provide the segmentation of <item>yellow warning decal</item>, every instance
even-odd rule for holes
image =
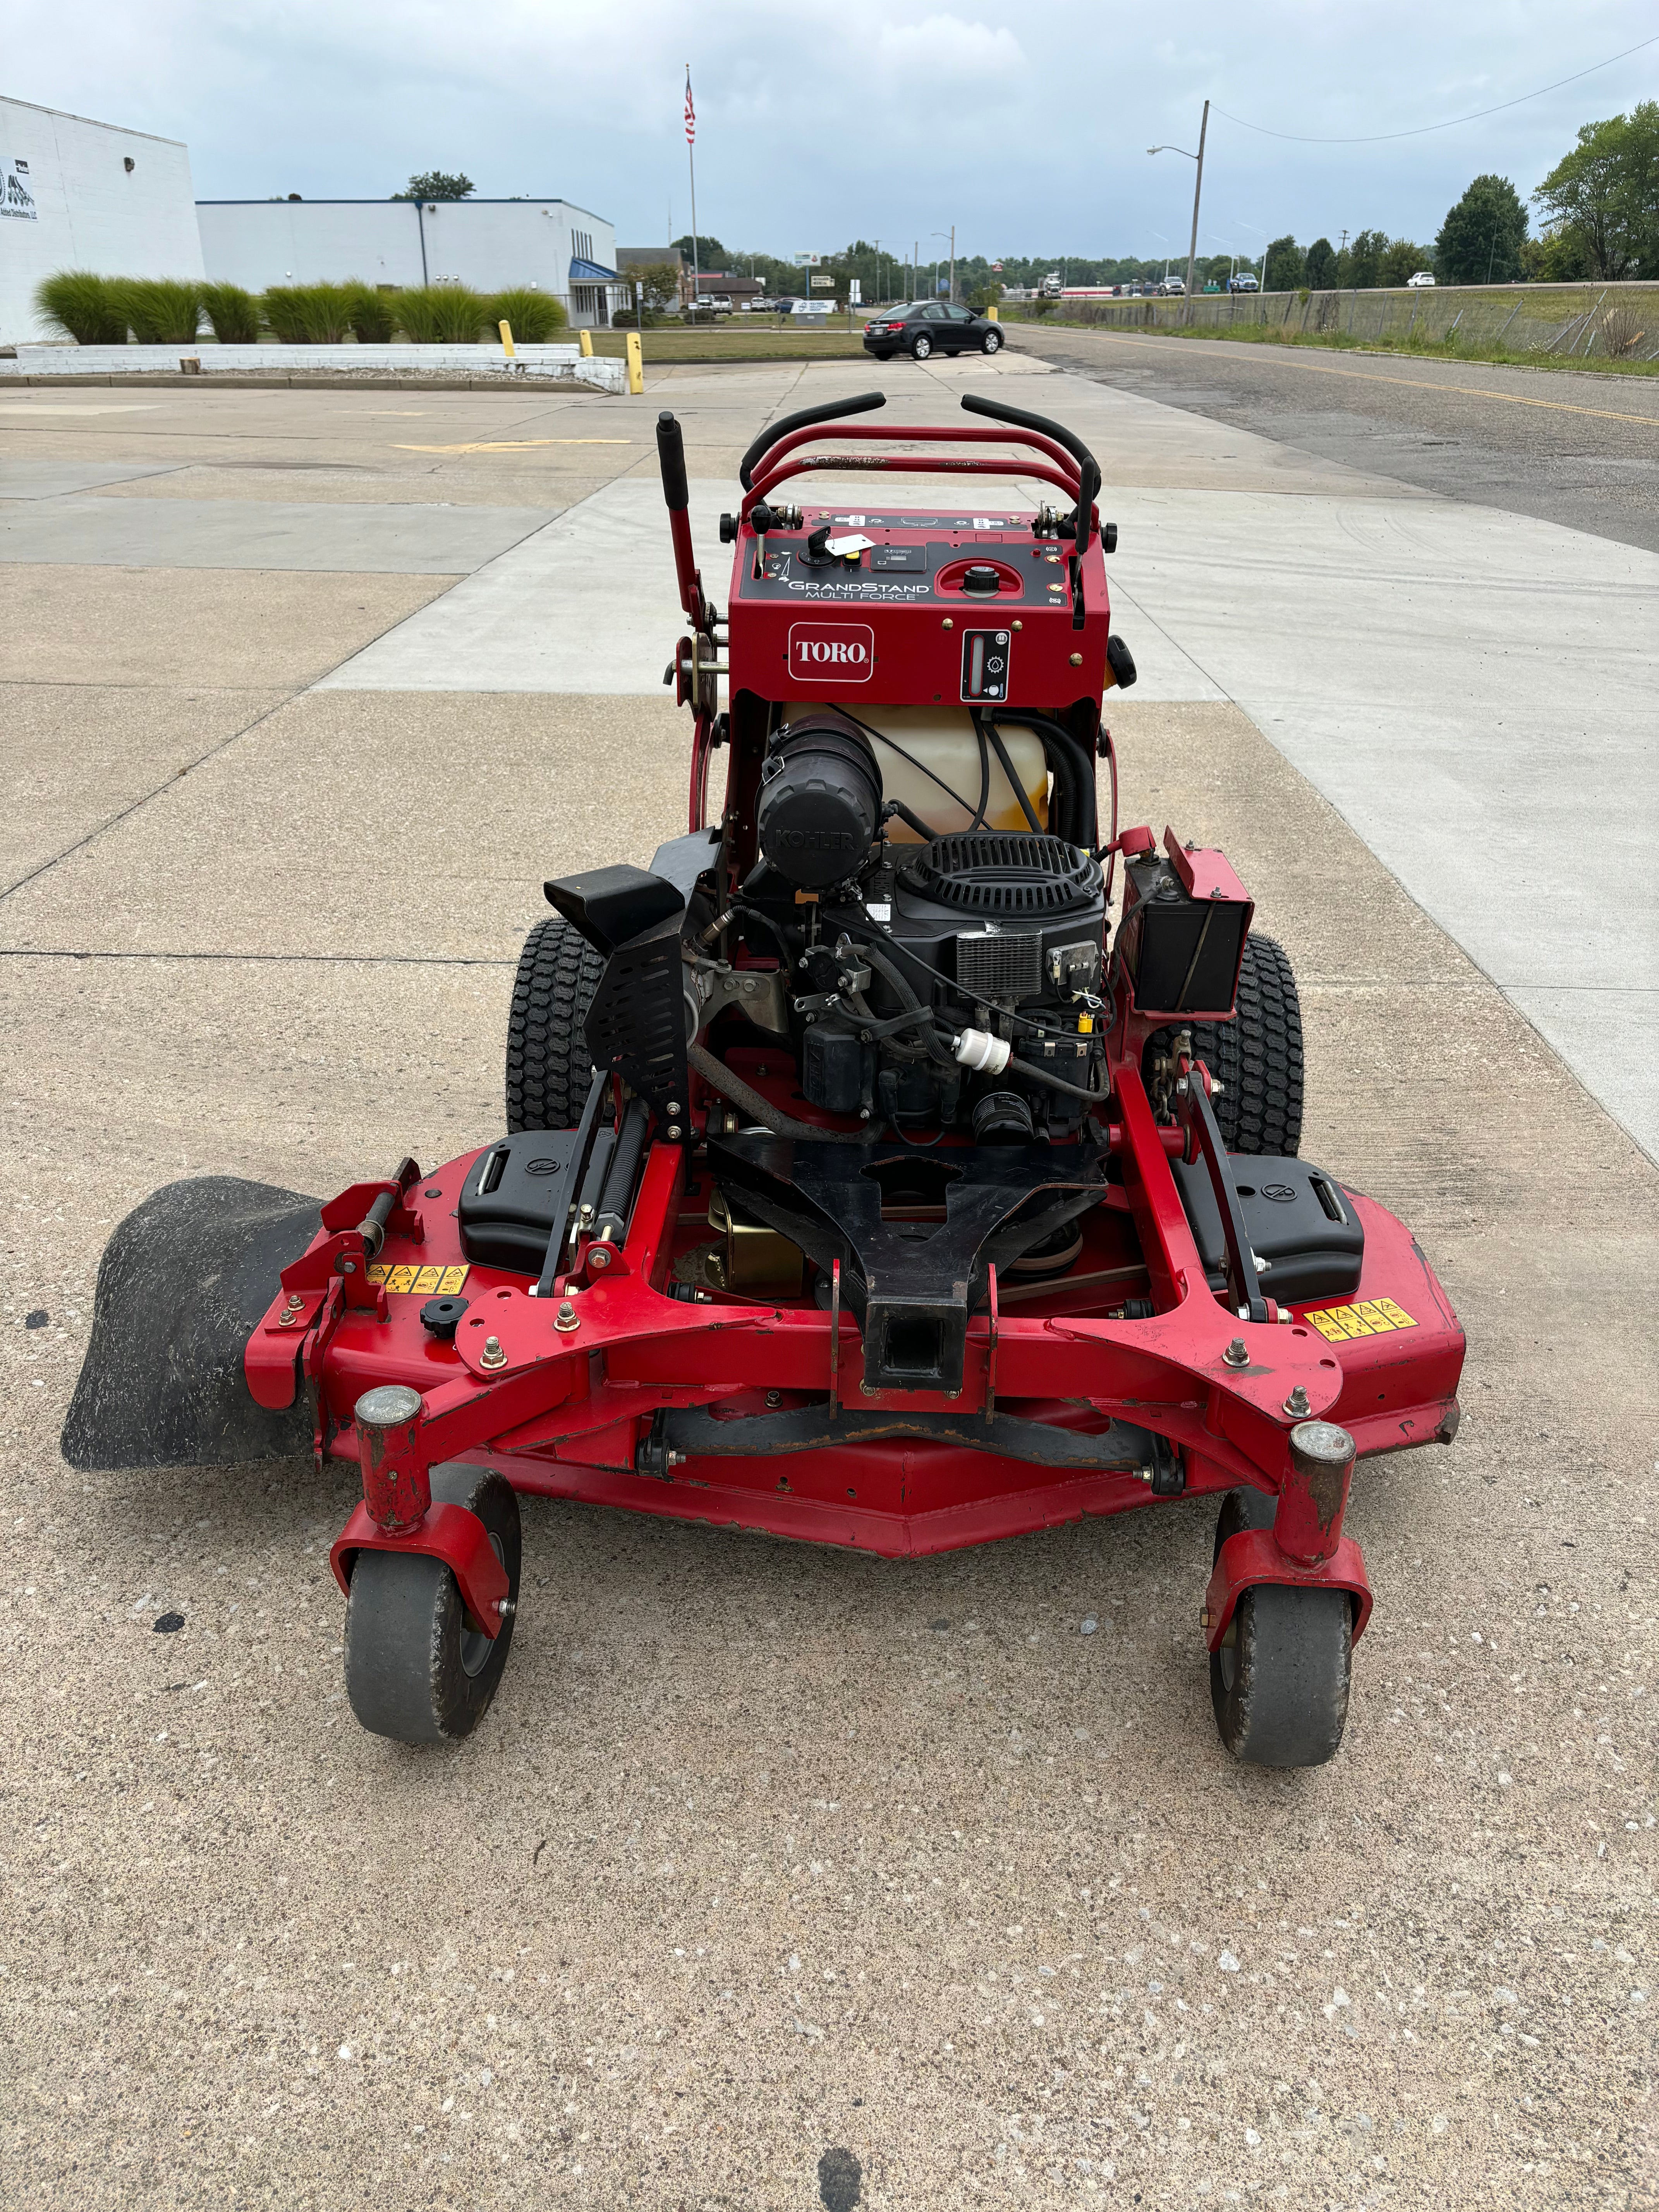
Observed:
[[[1326,1340],[1333,1343],[1418,1327],[1416,1320],[1389,1297],[1310,1312],[1306,1317]]]
[[[423,1296],[458,1294],[463,1287],[469,1273],[468,1266],[393,1266],[374,1265],[368,1270],[369,1280],[384,1287],[388,1293],[416,1294]]]

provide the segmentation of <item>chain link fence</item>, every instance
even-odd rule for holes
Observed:
[[[1622,284],[1595,285],[1380,289],[1222,295],[1069,302],[1051,317],[1034,318],[1014,306],[1001,310],[1006,319],[1130,331],[1173,331],[1187,327],[1350,339],[1354,342],[1441,345],[1559,358],[1659,360],[1659,286]]]

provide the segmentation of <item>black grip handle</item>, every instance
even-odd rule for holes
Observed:
[[[1091,453],[1074,434],[1052,420],[970,392],[963,394],[961,404],[965,410],[1044,434],[1062,446],[1079,463],[1080,483],[1075,527],[1079,553],[1086,550],[1091,526],[1090,518],[1103,482],[1099,465]]]
[[[759,435],[745,453],[738,471],[740,483],[745,492],[752,488],[754,468],[773,445],[795,430],[884,407],[886,403],[885,393],[872,392],[845,400],[799,411],[770,426]]]
[[[660,472],[666,507],[672,512],[684,512],[689,506],[689,492],[682,428],[671,411],[660,412],[656,428]]]

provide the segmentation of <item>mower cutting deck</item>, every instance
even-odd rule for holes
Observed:
[[[1208,1492],[1221,1498],[1213,1571],[1199,1611],[1222,1739],[1241,1759],[1305,1765],[1335,1752],[1371,1593],[1344,1517],[1356,1458],[1453,1437],[1463,1337],[1410,1233],[1382,1207],[1298,1158],[1303,1053],[1293,975],[1222,854],[1117,824],[1116,769],[1101,702],[1134,667],[1110,627],[1096,462],[1062,426],[969,394],[977,424],[947,430],[850,424],[884,403],[875,395],[789,417],[760,436],[744,461],[727,614],[710,604],[693,559],[680,428],[663,415],[658,443],[688,631],[667,673],[696,722],[689,828],[653,860],[553,879],[519,967],[507,1052],[507,1133],[426,1175],[411,1161],[325,1204],[219,1182],[159,1192],[112,1238],[64,1452],[77,1467],[185,1462],[292,1449],[295,1435],[361,1468],[363,1497],[331,1553],[347,1606],[346,1684],[364,1725],[414,1742],[464,1735],[487,1709],[505,1665],[519,1594],[519,1492],[592,1502],[908,1557]],[[817,469],[872,477],[868,511],[793,506],[784,486]],[[960,512],[875,496],[887,472],[950,475]],[[1016,472],[1054,489],[1061,503],[1014,513],[973,488]],[[152,1379],[141,1419],[109,1375],[137,1355]],[[1095,791],[1097,761],[1108,763],[1111,820],[1103,838]],[[727,766],[717,818],[704,812],[716,752]]]

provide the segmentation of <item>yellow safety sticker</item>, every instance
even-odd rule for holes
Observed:
[[[374,1265],[368,1270],[369,1280],[384,1287],[390,1293],[416,1294],[423,1296],[452,1295],[460,1291],[469,1274],[468,1266],[393,1266]]]
[[[1418,1322],[1393,1300],[1387,1297],[1311,1312],[1306,1316],[1326,1340],[1335,1343],[1358,1338],[1415,1328]]]

